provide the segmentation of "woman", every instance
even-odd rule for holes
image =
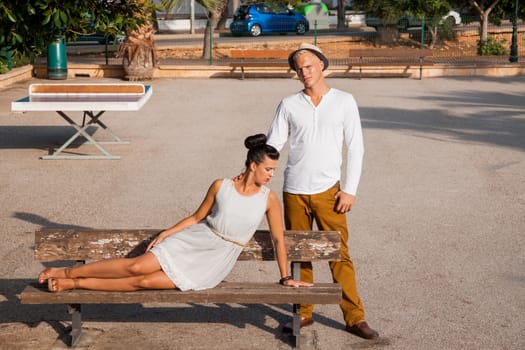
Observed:
[[[47,268],[39,274],[39,283],[47,282],[49,291],[56,292],[78,288],[82,289],[112,291],[133,291],[143,289],[161,289],[200,290],[215,287],[229,274],[244,246],[252,237],[265,214],[275,246],[277,261],[281,276],[280,283],[286,286],[311,286],[312,284],[294,280],[287,273],[287,256],[284,241],[281,208],[277,195],[265,186],[273,176],[280,152],[266,143],[266,136],[262,134],[247,137],[244,144],[248,149],[245,172],[235,180],[225,179],[214,180],[203,201],[195,213],[162,232],[150,243],[144,255],[134,258],[123,258],[106,260],[71,268]]]

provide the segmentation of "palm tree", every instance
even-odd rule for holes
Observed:
[[[212,49],[210,39],[213,34],[213,30],[221,16],[222,11],[227,5],[229,0],[195,0],[208,11],[208,20],[205,31],[203,47],[203,51],[202,58],[206,58],[211,55]]]
[[[118,47],[118,56],[123,58],[123,67],[126,73],[125,79],[133,81],[137,80],[150,79],[153,77],[154,70],[157,63],[155,48],[154,33],[155,31],[153,25],[152,16],[155,6],[151,0],[137,0],[138,10],[133,16],[143,23],[137,27],[126,27],[126,37],[123,43]]]
[[[160,0],[160,8],[164,10],[165,14],[164,13],[164,18],[165,20],[169,20],[173,18],[174,16],[173,11],[177,9],[181,6],[182,2],[182,0]]]

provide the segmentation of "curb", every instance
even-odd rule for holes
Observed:
[[[468,64],[462,65],[436,64],[423,69],[423,78],[452,77],[474,77],[478,76],[491,77],[502,77],[525,76],[525,64],[500,64],[482,65]],[[241,73],[239,69],[235,70],[227,65],[209,65],[163,64],[156,67],[153,78],[241,78]],[[125,73],[121,65],[87,64],[73,64],[68,64],[68,78],[124,78]],[[386,66],[363,67],[363,78],[389,78],[404,73],[410,73],[410,79],[419,79],[419,66],[416,64],[407,68],[406,65],[398,67]],[[246,78],[287,78],[296,77],[295,73],[291,73],[281,67],[259,67],[246,70]],[[326,78],[358,78],[358,69],[353,66],[351,70],[346,66],[339,66],[335,65],[328,68],[326,72]],[[47,79],[47,66],[40,64],[34,67],[35,78]]]
[[[33,75],[33,65],[27,65],[23,66],[14,68],[9,72],[4,74],[0,74],[0,90],[6,89],[10,85],[20,81],[23,81],[31,79]]]

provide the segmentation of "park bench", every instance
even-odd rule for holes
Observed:
[[[288,57],[292,52],[294,50],[264,49],[246,49],[238,50],[234,49],[230,51],[230,56],[234,61],[229,64],[232,69],[232,74],[237,68],[241,68],[241,79],[245,79],[245,68],[283,68],[287,73],[291,73],[292,71],[289,66],[288,61]]]
[[[341,300],[341,287],[335,283],[316,283],[313,287],[301,288],[285,287],[276,282],[243,283],[239,282],[223,282],[214,288],[200,291],[158,290],[145,290],[130,292],[112,292],[79,290],[70,290],[58,293],[49,292],[46,285],[41,285],[36,282],[26,286],[20,296],[21,304],[48,304],[67,305],[72,318],[70,338],[70,346],[74,348],[80,337],[82,331],[81,304],[140,304],[144,303],[231,304],[292,304],[294,346],[299,348],[300,330],[299,304],[339,304]],[[132,257],[142,254],[151,240],[161,230],[86,230],[40,229],[35,232],[34,258],[42,262],[62,261],[75,261],[79,264],[89,261],[121,257]],[[332,261],[340,259],[340,233],[333,231],[285,231],[285,240],[288,251],[288,258],[294,265],[294,278],[298,279],[299,263],[306,261]],[[271,237],[268,231],[259,230],[245,247],[238,260],[243,261],[271,261],[275,259]]]
[[[389,68],[400,67],[404,67],[404,71],[400,73],[395,73],[389,74],[385,73],[381,73],[381,76],[411,77],[411,75],[407,70],[412,66],[419,66],[419,78],[421,81],[423,74],[423,67],[433,65],[433,63],[425,60],[425,58],[432,55],[432,51],[428,49],[394,48],[373,48],[369,49],[353,49],[349,51],[350,61],[348,65],[348,70],[356,66],[359,68],[359,79],[361,79],[363,75],[363,67],[385,67]]]

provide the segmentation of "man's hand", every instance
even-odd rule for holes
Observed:
[[[350,211],[354,203],[356,198],[355,196],[342,191],[339,191],[336,195],[336,205],[335,209],[337,213],[342,214],[346,213]]]
[[[244,175],[244,173],[240,173],[240,174],[232,178],[232,181],[239,181],[243,179]]]
[[[283,284],[284,286],[293,287],[311,287],[315,284],[298,280],[290,279],[291,280],[286,280]]]

